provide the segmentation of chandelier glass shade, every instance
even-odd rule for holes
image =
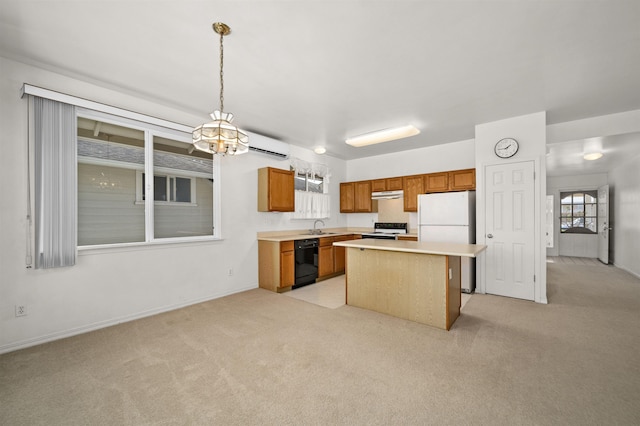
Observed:
[[[220,111],[215,111],[210,115],[213,121],[203,124],[194,129],[193,134],[193,144],[196,149],[213,154],[234,155],[242,154],[248,152],[249,145],[247,133],[232,124],[233,114]]]
[[[230,29],[225,23],[213,23],[213,30],[220,35],[220,109],[215,111],[210,115],[213,121],[208,123],[203,124],[195,128],[192,133],[192,143],[194,148],[211,154],[234,155],[238,155],[248,152],[249,148],[249,138],[247,133],[232,124],[233,114],[224,112],[224,101],[223,60],[224,56],[223,43],[223,37],[230,33]]]

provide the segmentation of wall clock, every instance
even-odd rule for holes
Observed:
[[[503,138],[497,142],[495,146],[494,151],[497,156],[501,158],[509,158],[515,155],[518,150],[519,146],[518,142],[512,138]]]

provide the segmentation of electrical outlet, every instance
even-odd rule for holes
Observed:
[[[229,268],[228,272],[228,276],[232,276],[233,274],[233,268]]]
[[[27,309],[26,305],[15,305],[15,315],[16,317],[25,316],[27,315]]]

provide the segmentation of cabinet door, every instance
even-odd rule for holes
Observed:
[[[294,251],[280,252],[280,287],[286,287],[293,286],[295,281],[295,260]]]
[[[371,185],[371,181],[362,181],[358,182],[355,182],[355,212],[372,212]]]
[[[269,211],[292,212],[295,210],[294,201],[294,172],[292,171],[270,168],[269,169]]]
[[[453,171],[449,172],[449,190],[453,191],[470,190],[476,190],[476,182],[475,169],[467,169],[465,170],[461,170]]]
[[[331,244],[327,246],[319,247],[318,252],[318,276],[322,277],[330,275],[334,272],[334,248]]]
[[[411,241],[418,241],[418,237],[416,236],[403,236],[399,235],[397,238],[398,240]]]
[[[392,190],[402,190],[403,188],[403,178],[401,177],[397,177],[393,178],[389,178],[385,179],[386,181],[386,186],[387,190],[391,191]]]
[[[258,169],[258,211],[265,212],[277,211],[284,212],[293,212],[295,207],[294,204],[294,171],[284,170],[267,167]]]
[[[417,199],[418,195],[424,193],[423,186],[423,175],[416,175],[412,176],[408,176],[404,177],[403,185],[404,187],[404,211],[417,212]]]
[[[387,190],[386,179],[377,179],[371,181],[371,185],[372,185],[371,189],[373,192],[378,191],[385,191]]]
[[[426,193],[433,192],[445,192],[449,190],[449,172],[442,172],[440,173],[431,173],[424,176],[424,188]]]
[[[346,247],[334,246],[334,272],[341,273],[345,272],[346,258]],[[347,241],[355,239],[355,235],[345,235],[341,236],[334,237],[336,242],[343,241]]]
[[[340,213],[353,213],[355,210],[355,201],[354,182],[344,182],[340,184]]]

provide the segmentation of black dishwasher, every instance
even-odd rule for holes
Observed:
[[[319,243],[318,239],[295,240],[295,281],[292,289],[315,283],[316,279],[318,276],[318,251]]]

